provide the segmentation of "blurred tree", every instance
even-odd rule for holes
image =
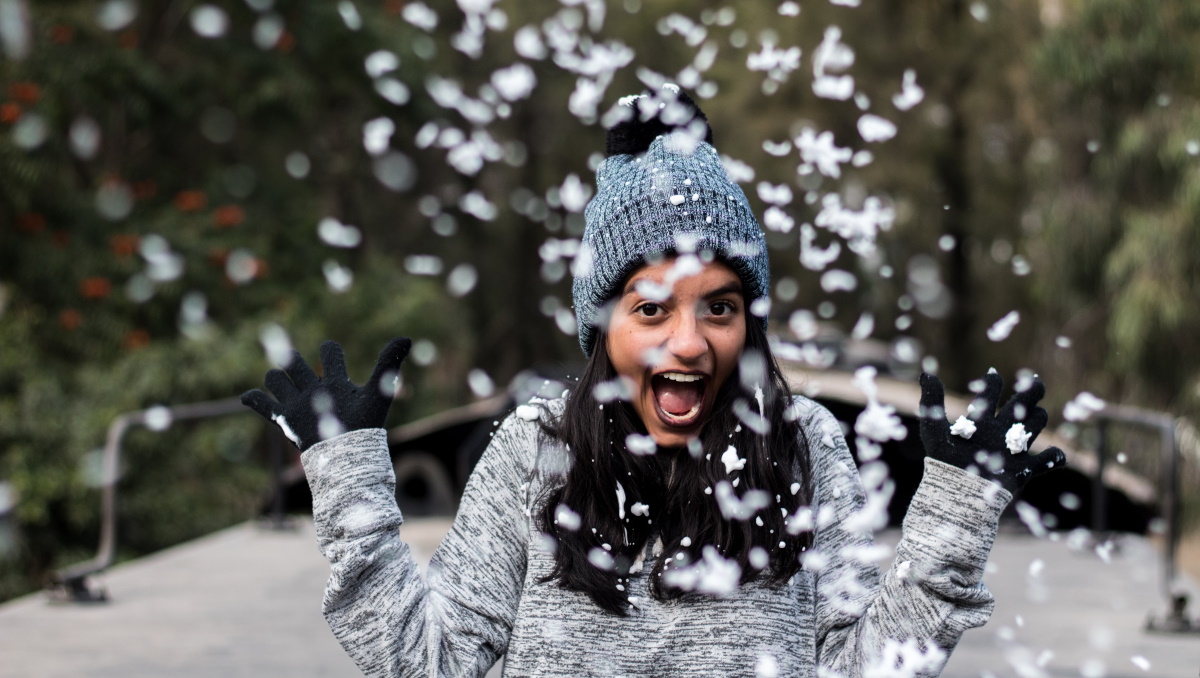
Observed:
[[[1138,3],[1119,0],[1079,3],[1047,37],[1037,56],[1039,82],[1046,93],[1039,110],[1044,125],[1029,157],[1030,176],[1041,189],[1025,225],[1037,235],[1038,302],[1046,319],[1039,345],[1056,355],[1057,370],[1074,383],[1114,400],[1140,403],[1194,416],[1200,409],[1200,369],[1190,349],[1200,329],[1195,301],[1200,293],[1200,191],[1200,65],[1200,8],[1194,2],[1160,2],[1150,14]],[[1049,348],[1058,334],[1071,344],[1069,350]]]
[[[473,334],[444,321],[463,312],[439,281],[413,274],[398,252],[415,250],[424,233],[401,226],[417,212],[408,192],[417,176],[413,158],[365,138],[371,121],[393,116],[397,133],[412,138],[430,103],[412,99],[404,80],[421,82],[425,65],[380,50],[425,36],[389,6],[350,11],[330,3],[143,3],[42,2],[31,8],[31,48],[23,59],[0,62],[0,230],[5,243],[0,249],[0,478],[13,496],[20,539],[0,546],[0,599],[38,583],[46,570],[82,558],[96,542],[95,449],[115,414],[152,405],[229,397],[258,384],[266,367],[259,333],[277,324],[311,360],[322,338],[343,341],[354,373],[366,375],[379,348],[401,330],[441,350],[413,363],[408,382],[423,398],[403,401],[396,418],[435,411],[462,399]],[[248,416],[241,422],[189,425],[158,435],[136,434],[129,441],[122,513],[123,557],[143,553],[247,518],[266,486],[261,463],[248,456],[261,425]]]

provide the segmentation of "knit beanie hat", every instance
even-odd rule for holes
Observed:
[[[580,344],[585,355],[590,357],[599,327],[605,320],[604,305],[616,295],[618,286],[638,267],[662,255],[709,252],[737,272],[751,301],[767,295],[769,288],[769,266],[764,235],[741,188],[730,179],[714,146],[706,118],[689,96],[673,85],[665,85],[657,96],[648,93],[622,99],[620,103],[632,109],[632,116],[609,129],[606,137],[607,157],[597,168],[597,192],[585,208],[585,226],[580,251],[573,268],[573,298]],[[760,318],[765,331],[767,320]]]

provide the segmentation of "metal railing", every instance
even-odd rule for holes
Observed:
[[[230,415],[252,413],[236,398],[173,406],[161,406],[121,414],[109,425],[102,460],[102,483],[100,540],[96,556],[92,559],[52,572],[48,586],[54,599],[66,602],[105,602],[108,598],[107,591],[93,584],[91,578],[111,566],[115,560],[117,540],[118,490],[123,438],[133,426],[148,426],[160,430],[160,424]],[[281,440],[272,440],[270,450],[273,491],[271,522],[276,527],[285,526],[280,479],[283,463],[283,445]]]
[[[1097,466],[1092,489],[1092,532],[1097,535],[1107,530],[1107,513],[1105,484],[1103,480],[1106,464],[1109,425],[1115,423],[1157,432],[1159,440],[1159,484],[1165,541],[1163,558],[1162,591],[1167,603],[1167,611],[1161,614],[1151,613],[1146,625],[1146,631],[1170,633],[1200,633],[1200,624],[1188,616],[1188,597],[1178,585],[1178,552],[1181,533],[1181,500],[1179,483],[1180,453],[1178,442],[1178,428],[1181,421],[1167,413],[1128,406],[1108,404],[1093,416],[1098,428],[1097,451]]]

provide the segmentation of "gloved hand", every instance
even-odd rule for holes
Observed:
[[[974,410],[951,426],[945,417],[943,384],[937,377],[927,373],[921,375],[920,434],[927,456],[979,475],[1000,485],[1015,494],[1032,478],[1065,465],[1065,455],[1059,448],[1050,447],[1035,455],[1026,451],[1048,422],[1047,412],[1037,404],[1045,394],[1044,384],[1037,376],[1026,390],[1018,392],[997,412],[1004,380],[993,370],[983,377],[984,388],[974,399]]]
[[[324,376],[319,378],[297,351],[293,351],[289,363],[282,369],[270,369],[265,376],[265,385],[278,400],[257,389],[248,391],[241,396],[241,402],[279,426],[283,433],[303,451],[317,443],[347,431],[383,427],[393,398],[393,383],[379,384],[386,373],[397,374],[401,364],[411,348],[411,340],[400,337],[394,339],[381,351],[371,376],[363,386],[356,386],[348,377],[342,348],[335,341],[326,341],[319,347]]]

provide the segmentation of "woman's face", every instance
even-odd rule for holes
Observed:
[[[699,434],[711,411],[717,392],[735,370],[746,342],[746,313],[741,280],[727,265],[717,262],[702,264],[695,256],[685,256],[638,268],[618,294],[607,332],[607,352],[617,373],[633,382],[632,406],[659,447],[680,447]]]

